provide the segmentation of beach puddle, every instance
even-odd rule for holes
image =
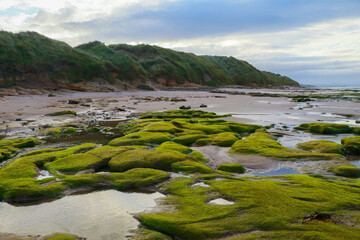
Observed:
[[[42,170],[38,173],[40,174],[35,178],[38,180],[40,180],[48,178],[54,177],[54,175],[52,175],[46,170]]]
[[[252,172],[253,175],[258,176],[275,176],[288,175],[297,174],[301,174],[300,172],[293,169],[285,168],[280,168],[278,169],[265,172]]]
[[[41,203],[37,205],[21,206],[14,206],[7,203],[0,203],[0,211],[1,215],[0,222],[0,232],[12,233],[20,235],[46,235],[58,232],[76,234],[91,240],[100,240],[125,239],[131,229],[135,229],[139,224],[137,220],[130,214],[144,211],[156,206],[155,199],[165,196],[157,192],[153,193],[126,193],[113,190],[107,190],[78,195],[71,195],[52,202]]]
[[[232,205],[235,203],[222,198],[218,198],[213,200],[212,200],[208,202],[208,204],[213,205]]]

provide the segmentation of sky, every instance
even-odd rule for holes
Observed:
[[[316,85],[360,85],[360,0],[150,0],[0,0],[0,29],[13,32],[34,31],[52,38],[63,41],[73,46],[96,40],[109,44],[118,43],[136,44],[141,43],[152,44],[181,51],[204,55],[213,55],[232,56],[247,61],[259,69],[286,75],[303,84]]]

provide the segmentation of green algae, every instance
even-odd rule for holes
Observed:
[[[135,168],[122,173],[100,173],[94,174],[72,175],[65,175],[61,176],[63,184],[71,188],[87,187],[96,188],[104,188],[104,187],[117,189],[118,190],[125,190],[136,189],[145,187],[150,186],[169,178],[168,174],[164,171],[147,168]]]
[[[171,133],[173,134],[178,132],[182,132],[182,130],[173,125],[171,122],[161,121],[156,121],[158,122],[153,122],[149,124],[146,125],[143,129],[143,131],[148,132],[166,132]]]
[[[184,160],[186,161],[181,161],[173,163],[171,166],[171,170],[179,172],[194,173],[212,173],[215,171],[201,163],[189,160]]]
[[[345,124],[325,123],[305,123],[293,128],[299,130],[303,130],[308,131],[312,133],[325,134],[337,134],[346,133],[350,133],[352,132],[352,128]]]
[[[75,111],[71,110],[62,110],[64,111],[60,111],[46,114],[45,116],[57,116],[68,115],[72,115],[76,116],[78,114]]]
[[[158,232],[142,228],[141,228],[137,230],[136,231],[136,235],[131,238],[134,240],[173,240],[170,237]]]
[[[15,138],[13,139],[4,139],[0,140],[0,161],[2,161],[11,158],[17,151],[18,153],[19,148],[24,148],[33,147],[42,141],[32,138]]]
[[[275,137],[263,130],[259,130],[248,137],[244,139],[239,140],[233,144],[230,150],[229,149],[230,153],[238,154],[242,154],[249,155],[254,154],[277,159],[280,160],[291,160],[302,159],[323,160],[338,159],[343,156],[337,154],[321,153],[305,151],[303,150],[291,149],[284,147],[278,142],[273,139]]]
[[[178,144],[174,142],[168,141],[163,143],[158,147],[155,148],[155,150],[162,151],[174,151],[179,152],[184,154],[188,154],[192,152],[192,149],[186,146],[179,144]]]
[[[223,163],[225,164],[220,164],[217,169],[221,171],[229,172],[234,173],[245,173],[246,169],[245,168],[242,164],[238,163]]]
[[[233,145],[237,140],[239,140],[238,136],[236,134],[227,132],[223,132],[225,133],[220,133],[216,135],[213,136],[211,145],[215,145],[223,147],[229,147]]]
[[[172,139],[172,141],[173,141],[180,144],[188,146],[195,143],[198,139],[208,138],[206,134],[190,134],[188,135],[184,135],[178,136]]]
[[[190,156],[194,159],[200,162],[205,162],[203,163],[209,162],[209,158],[208,160],[204,155],[203,157],[203,154],[196,150],[194,150],[188,155]]]
[[[343,153],[342,149],[342,145],[331,141],[325,140],[316,140],[314,141],[310,141],[302,143],[298,143],[296,146],[301,149],[304,150],[309,151],[313,151],[323,153],[330,153],[341,154]]]
[[[127,151],[122,154],[116,156],[111,159],[108,164],[111,171],[122,172],[134,168],[152,168],[164,170],[171,170],[171,164],[175,162],[183,161],[190,158],[186,155],[178,152],[172,151],[162,151],[142,149],[136,149],[134,150]]]
[[[50,128],[37,130],[37,134],[38,133],[41,135],[49,135],[54,136],[62,134],[74,134],[78,131],[73,127],[59,127],[55,128]]]
[[[360,168],[354,166],[348,165],[344,165],[346,166],[337,166],[333,168],[331,168],[331,171],[335,173],[335,175],[340,176],[352,178],[360,178]]]
[[[360,202],[359,196],[360,190],[360,185],[359,181],[346,182],[333,180],[326,180],[303,175],[280,176],[273,180],[265,178],[260,178],[255,181],[245,178],[219,181],[209,180],[204,182],[211,186],[207,188],[193,188],[189,187],[193,181],[198,180],[179,178],[165,184],[163,190],[172,195],[163,201],[173,205],[176,210],[171,212],[145,213],[137,215],[138,220],[145,226],[176,239],[214,239],[227,237],[232,235],[235,240],[238,233],[240,237],[245,233],[256,230],[254,237],[249,239],[257,239],[256,236],[268,236],[278,240],[277,236],[288,236],[284,239],[318,239],[310,238],[314,231],[319,232],[313,236],[327,236],[331,239],[356,239],[360,237],[360,230],[356,227],[344,225],[337,225],[330,222],[318,222],[301,224],[303,217],[310,213],[323,212],[334,214],[351,212],[359,206]],[[219,197],[234,201],[234,205],[208,205],[208,201]],[[338,231],[343,234],[336,233],[333,238],[331,234]],[[292,233],[297,238],[291,238]],[[355,217],[350,221],[356,221]]]
[[[146,132],[140,131],[142,132],[137,132],[128,134],[122,137],[114,139],[108,143],[110,144],[108,145],[114,146],[135,145],[157,144],[159,144],[170,140],[175,136],[169,133],[159,132]]]
[[[354,155],[360,155],[360,136],[352,136],[354,137],[350,137],[344,138],[341,140],[341,142],[343,146],[343,150],[345,154]]]

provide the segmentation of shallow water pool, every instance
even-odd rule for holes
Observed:
[[[20,235],[46,235],[59,232],[76,234],[91,240],[97,240],[101,239],[106,240],[125,239],[131,229],[135,229],[138,225],[138,221],[132,217],[131,213],[136,213],[141,212],[156,206],[155,199],[165,196],[157,192],[149,194],[145,193],[126,193],[113,190],[106,190],[84,194],[68,196],[55,201],[35,205],[23,206],[14,206],[7,203],[0,203],[0,232],[5,233],[12,233]]]

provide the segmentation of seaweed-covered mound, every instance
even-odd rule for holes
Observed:
[[[8,159],[14,155],[18,150],[20,148],[34,147],[34,146],[40,142],[39,140],[32,138],[26,138],[28,139],[22,138],[16,138],[14,139],[6,139],[0,140],[0,162],[4,160]]]
[[[360,155],[360,136],[356,136],[352,137],[344,138],[341,140],[341,142],[343,146],[343,150],[345,154],[354,155]]]
[[[316,160],[325,160],[341,158],[341,155],[337,154],[322,153],[305,151],[304,150],[290,149],[283,146],[275,140],[273,136],[264,130],[261,130],[256,132],[250,136],[244,139],[239,140],[233,144],[230,150],[231,153],[240,154],[245,154],[249,155],[256,154],[281,160],[309,159]]]
[[[257,177],[256,181],[244,178],[238,179],[210,180],[208,175],[190,178],[176,179],[165,185],[162,189],[172,196],[166,199],[169,204],[174,204],[177,211],[152,213],[146,213],[137,215],[138,220],[145,226],[176,239],[302,239],[356,239],[360,238],[358,211],[360,188],[359,181],[351,180],[347,182],[318,178],[302,175],[295,175],[283,176],[270,179]],[[315,213],[322,214],[327,218],[306,222],[307,216]],[[210,204],[212,200],[224,199],[234,204],[228,205],[214,204]],[[208,186],[192,188],[191,185],[200,180]]]
[[[310,141],[302,143],[298,143],[296,146],[301,149],[303,150],[312,151],[323,153],[332,153],[341,154],[343,153],[342,146],[342,145],[331,141],[323,140],[317,140],[313,141]]]
[[[333,134],[350,133],[353,131],[351,127],[345,124],[325,123],[304,123],[294,128],[298,130],[303,130],[308,131],[312,133],[325,134]]]

